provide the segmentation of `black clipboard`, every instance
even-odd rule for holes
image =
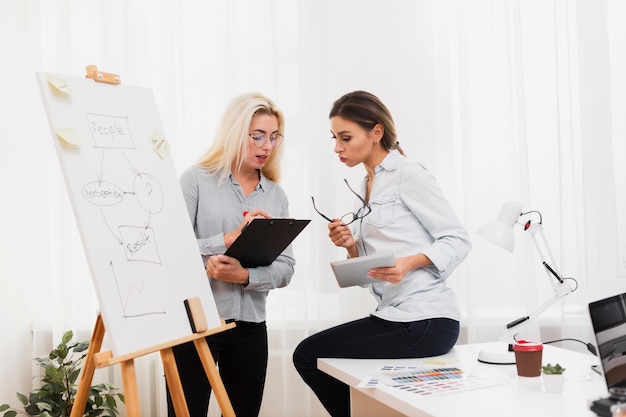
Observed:
[[[236,258],[240,262],[243,267],[257,267],[270,265],[289,245],[309,223],[309,219],[300,219],[272,218],[270,219],[253,219],[244,229],[240,235],[227,250],[224,254]]]

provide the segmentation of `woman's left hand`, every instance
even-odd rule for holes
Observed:
[[[234,258],[220,254],[209,257],[206,267],[206,272],[209,277],[226,282],[247,285],[249,281],[249,272],[247,268],[242,267],[239,261]]]
[[[403,280],[406,275],[410,272],[433,264],[431,260],[427,256],[422,253],[418,253],[417,255],[407,256],[400,258],[396,258],[396,265],[383,268],[373,268],[368,271],[367,276],[376,279],[383,281],[391,282],[392,284],[396,284]]]
[[[373,268],[368,271],[368,277],[396,284],[400,282],[405,277],[407,273],[411,271],[413,263],[411,257],[395,258],[395,265],[392,267]]]

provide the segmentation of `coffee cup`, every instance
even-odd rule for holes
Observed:
[[[543,343],[524,340],[519,340],[514,343],[513,347],[518,376],[525,377],[537,377],[541,375]]]

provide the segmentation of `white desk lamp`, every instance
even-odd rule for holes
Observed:
[[[516,334],[533,319],[542,313],[561,298],[574,291],[576,287],[571,286],[570,279],[562,278],[553,260],[552,254],[544,237],[541,214],[536,211],[522,212],[521,204],[517,202],[506,202],[496,220],[484,226],[477,231],[478,235],[513,253],[514,245],[514,235],[513,228],[515,224],[521,225],[524,231],[529,233],[546,271],[547,277],[553,289],[553,297],[529,314],[506,324],[502,334],[498,339],[506,344],[501,351],[495,352],[483,351],[479,352],[478,361],[491,364],[515,364],[514,353],[512,349]],[[539,216],[539,222],[533,222],[526,217],[534,213]]]

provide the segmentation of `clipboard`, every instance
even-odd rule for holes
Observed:
[[[310,222],[311,219],[272,218],[270,219],[253,219],[244,229],[240,235],[227,250],[224,255],[236,258],[244,268],[270,265],[289,245]]]

